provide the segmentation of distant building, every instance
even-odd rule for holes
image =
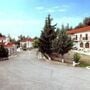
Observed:
[[[26,49],[29,49],[33,47],[32,45],[33,39],[29,38],[26,38],[20,41],[20,47],[22,48],[26,47]]]
[[[9,53],[9,55],[15,54],[17,52],[17,48],[15,44],[11,42],[8,42],[7,44],[6,42],[4,46],[6,46],[4,47],[8,49]]]
[[[74,47],[75,47],[79,50],[86,51],[90,51],[90,26],[86,26],[86,27],[79,28],[71,30],[67,32],[71,37],[74,41]]]
[[[9,38],[4,36],[1,36],[0,39],[0,44],[3,44],[5,48],[7,48],[9,52],[9,55],[15,54],[17,49],[15,44],[9,41]]]

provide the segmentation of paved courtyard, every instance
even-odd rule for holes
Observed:
[[[10,57],[10,60],[4,61],[0,61],[0,90],[90,90],[90,70],[88,70],[84,68],[74,67],[58,63],[43,61],[45,60],[40,60],[38,59],[34,50],[30,51],[23,52],[21,53],[16,56],[12,57]]]

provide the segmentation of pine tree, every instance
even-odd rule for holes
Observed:
[[[41,35],[39,41],[39,51],[43,54],[45,54],[50,55],[52,52],[52,39],[53,41],[56,36],[56,32],[55,31],[56,27],[56,23],[55,25],[51,25],[52,19],[51,20],[50,16],[49,14],[45,21],[45,25],[43,31],[42,30]]]
[[[61,55],[62,57],[62,62],[64,62],[64,54],[68,53],[68,51],[72,49],[73,43],[73,42],[69,36],[68,36],[66,32],[67,31],[62,25],[62,29],[60,30],[59,28],[58,31],[59,31],[57,35],[57,37],[53,42],[52,46],[55,52]]]

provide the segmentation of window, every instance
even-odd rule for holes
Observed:
[[[80,34],[80,40],[82,40],[82,34]]]
[[[89,48],[89,44],[88,41],[85,45],[85,48]]]
[[[82,38],[82,34],[80,34],[80,38]]]
[[[80,45],[80,47],[83,47],[83,42],[81,42]]]
[[[76,41],[78,37],[77,36],[76,34]]]
[[[85,35],[86,40],[88,40],[88,34]]]

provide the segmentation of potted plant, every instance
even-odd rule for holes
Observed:
[[[80,54],[76,53],[73,55],[73,66],[75,66],[79,64],[79,61],[81,57],[80,58]]]

